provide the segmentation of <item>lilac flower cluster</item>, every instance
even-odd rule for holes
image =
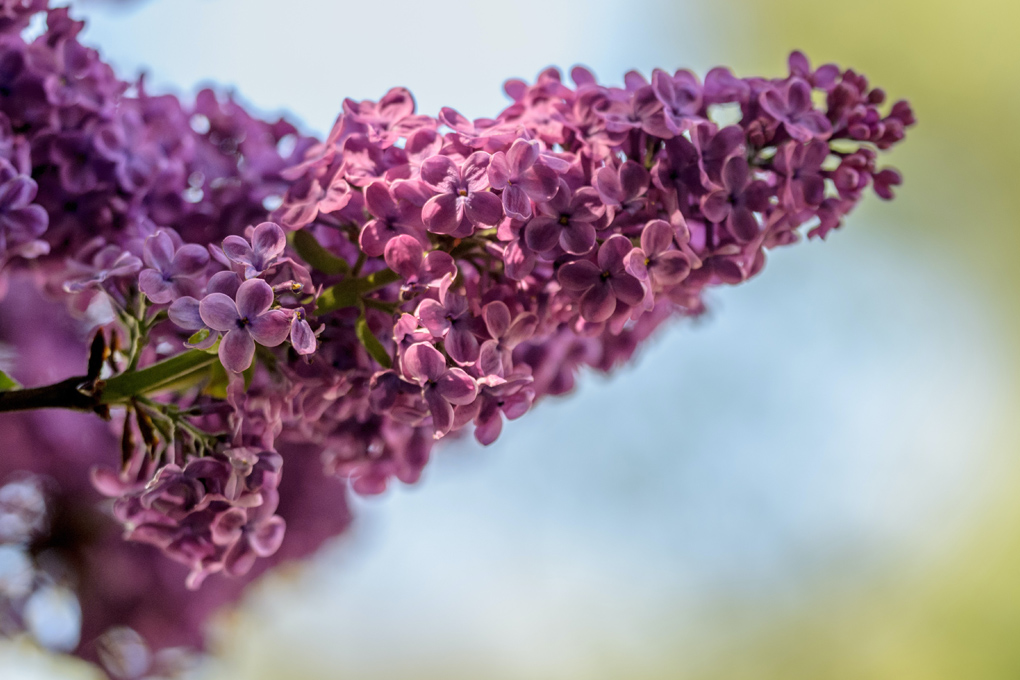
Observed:
[[[0,288],[19,292],[0,301],[0,314],[38,329],[41,306],[22,305],[29,289],[59,301],[80,345],[91,334],[87,374],[76,388],[94,412],[111,420],[91,452],[69,467],[43,468],[81,496],[68,468],[109,498],[109,512],[130,542],[148,544],[187,568],[189,589],[218,573],[248,578],[258,572],[257,557],[306,554],[348,522],[342,489],[333,499],[301,492],[331,481],[311,481],[310,468],[363,494],[381,493],[393,478],[409,484],[419,479],[436,440],[468,429],[485,445],[544,396],[568,393],[583,366],[605,371],[630,358],[642,341],[667,319],[701,313],[705,288],[744,281],[762,270],[768,249],[831,233],[871,187],[886,200],[902,178],[876,161],[915,122],[908,103],[892,103],[855,71],[813,66],[795,51],[783,79],[739,78],[721,67],[700,78],[688,71],[625,74],[623,87],[603,86],[583,67],[571,70],[572,87],[552,68],[532,83],[507,81],[511,104],[494,118],[471,120],[446,107],[435,117],[418,114],[410,91],[395,87],[376,102],[347,100],[325,142],[303,137],[287,122],[264,123],[206,89],[191,107],[116,79],[111,69],[77,39],[81,24],[42,0],[0,2]],[[137,603],[114,615],[85,614],[85,625],[144,625],[153,612]],[[45,10],[48,30],[29,43],[20,36],[30,17]],[[13,325],[0,336],[25,355],[37,350]],[[40,373],[23,361],[18,378],[29,383],[67,377]],[[40,345],[66,354],[67,337],[50,330]],[[25,439],[35,427],[7,415],[1,424]],[[301,483],[287,494],[289,474]]]

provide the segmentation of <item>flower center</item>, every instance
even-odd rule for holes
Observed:
[[[250,325],[250,321],[248,317],[243,317],[238,319],[236,323],[238,328],[243,329]]]
[[[569,224],[569,219],[570,219],[569,215],[561,215],[559,219],[559,224],[566,226]]]

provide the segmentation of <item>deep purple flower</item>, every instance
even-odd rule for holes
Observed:
[[[512,352],[519,344],[531,338],[535,333],[538,323],[538,317],[532,312],[525,312],[512,319],[508,306],[503,302],[498,300],[489,303],[482,309],[482,315],[491,339],[484,341],[481,346],[479,358],[479,369],[487,375],[507,376],[513,369]]]
[[[806,82],[798,78],[792,78],[783,85],[771,88],[759,95],[759,102],[762,108],[777,121],[782,123],[790,137],[801,142],[806,142],[812,139],[827,139],[832,131],[831,124],[824,114],[814,108],[811,98],[811,86]]]
[[[595,244],[596,238],[595,223],[605,214],[606,208],[602,203],[596,190],[590,187],[583,187],[575,192],[571,191],[565,181],[561,181],[559,190],[551,200],[538,204],[539,215],[532,219],[525,228],[525,239],[529,248],[537,252],[547,252],[559,245],[568,253],[580,255],[591,251]]]
[[[435,338],[444,340],[444,346],[451,358],[459,364],[466,365],[477,361],[479,354],[479,342],[474,332],[475,322],[470,313],[468,300],[463,296],[447,292],[441,302],[430,299],[423,300],[418,307],[416,314],[421,323]]]
[[[274,347],[282,343],[288,336],[291,330],[290,315],[282,310],[269,310],[274,300],[272,288],[262,279],[251,279],[240,284],[235,301],[223,293],[212,293],[200,302],[200,314],[202,319],[210,328],[224,333],[218,351],[221,362],[227,370],[237,373],[244,371],[251,365],[254,355],[256,342],[267,347]]]
[[[283,252],[286,246],[286,235],[280,226],[271,222],[264,222],[255,227],[251,239],[251,244],[247,239],[234,235],[229,235],[222,242],[223,251],[230,260],[242,266],[244,271],[244,278],[250,279],[261,275],[276,264],[277,259]]]
[[[139,289],[157,304],[164,304],[185,296],[193,296],[197,294],[199,284],[195,279],[203,272],[209,260],[208,250],[197,244],[187,244],[175,249],[173,241],[166,232],[161,230],[146,239],[143,249],[143,260],[150,268],[141,271],[139,275]]]
[[[532,214],[531,201],[541,202],[551,199],[557,191],[558,181],[556,173],[544,164],[537,162],[540,154],[537,143],[517,139],[505,154],[501,151],[493,154],[488,170],[489,182],[494,189],[501,190],[503,207],[508,216],[523,220],[529,219]]]
[[[427,229],[434,233],[447,234],[460,238],[469,236],[477,225],[494,226],[504,217],[500,198],[487,190],[489,186],[486,170],[491,159],[486,152],[474,152],[460,167],[448,156],[434,156],[424,161],[421,167],[421,179],[438,194],[428,200],[422,210],[422,219]]]
[[[788,63],[790,74],[806,81],[813,87],[826,90],[832,89],[840,73],[839,67],[834,64],[825,64],[816,69],[812,69],[809,59],[801,51],[794,51],[789,55]]]
[[[755,238],[759,232],[758,222],[753,213],[763,211],[768,205],[768,187],[759,180],[752,181],[748,164],[744,157],[732,157],[724,166],[721,179],[723,187],[704,196],[701,202],[702,211],[708,220],[715,223],[724,223],[729,233],[742,242],[746,242]]]
[[[775,171],[782,179],[779,189],[779,195],[785,206],[792,210],[799,210],[807,206],[819,206],[824,198],[825,188],[825,181],[822,171],[822,165],[829,153],[829,146],[825,141],[814,140],[805,145],[791,140],[780,147],[775,156],[774,165]]]
[[[617,309],[617,301],[633,306],[641,302],[645,293],[640,281],[626,271],[625,259],[633,247],[627,237],[617,234],[607,239],[598,250],[597,264],[585,259],[566,263],[558,270],[558,280],[565,290],[580,294],[579,310],[583,319],[594,323],[607,321]]]
[[[673,76],[659,69],[653,70],[652,87],[656,96],[663,105],[664,120],[667,127],[673,134],[678,135],[690,130],[702,119],[698,113],[701,106],[701,86],[696,77],[688,71],[679,71]]]
[[[466,405],[473,401],[477,393],[477,385],[469,375],[459,368],[447,368],[446,362],[441,353],[428,343],[418,343],[411,346],[405,354],[402,362],[404,375],[422,388],[422,395],[429,407],[433,419],[434,437],[438,439],[448,433],[453,425],[454,405]]]

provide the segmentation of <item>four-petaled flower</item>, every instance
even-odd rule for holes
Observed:
[[[506,153],[499,151],[493,155],[488,170],[489,182],[494,189],[501,190],[503,207],[507,215],[513,218],[524,220],[529,219],[532,214],[531,201],[541,202],[549,200],[556,194],[558,187],[558,179],[556,173],[544,164],[538,161],[541,151],[536,143],[519,139],[514,142]]]
[[[488,191],[489,184],[486,172],[491,157],[481,150],[470,155],[459,168],[449,156],[432,156],[421,165],[421,179],[439,194],[429,199],[422,209],[422,219],[429,232],[450,235],[461,238],[471,235],[474,227],[479,225],[494,226],[503,218],[502,204],[500,198]]]
[[[572,193],[565,181],[561,181],[559,190],[551,200],[539,204],[538,209],[541,214],[530,221],[525,228],[525,242],[530,249],[540,253],[552,250],[558,244],[568,253],[580,255],[590,252],[596,243],[596,230],[594,223],[604,216],[606,208],[602,203],[596,190],[590,187],[584,187]]]
[[[383,255],[388,244],[393,238],[401,234],[407,234],[414,237],[421,243],[428,243],[421,220],[421,210],[402,195],[412,190],[414,182],[397,183],[392,189],[383,181],[377,181],[368,185],[365,190],[365,203],[368,211],[374,218],[365,224],[361,232],[359,242],[362,250],[367,256],[376,257]]]
[[[491,338],[482,343],[479,358],[479,367],[484,374],[503,376],[509,374],[512,369],[512,351],[522,342],[532,337],[538,325],[538,316],[531,312],[525,312],[512,319],[508,306],[503,302],[498,300],[488,303],[482,310],[483,319]]]
[[[262,279],[251,279],[241,284],[237,292],[236,301],[221,293],[211,293],[200,302],[200,315],[205,324],[214,330],[225,333],[221,341],[218,351],[221,362],[226,369],[236,373],[243,372],[251,365],[254,355],[256,342],[267,347],[274,347],[282,343],[291,332],[291,314],[282,310],[270,310],[274,300],[272,288]]]
[[[704,196],[701,202],[702,212],[709,221],[715,223],[724,223],[728,231],[741,242],[752,241],[759,233],[759,224],[753,213],[764,211],[768,204],[768,187],[760,180],[752,181],[748,164],[744,157],[734,156],[727,161],[722,170],[722,187]]]
[[[598,323],[608,320],[617,309],[618,301],[630,306],[640,303],[645,293],[640,281],[626,271],[625,258],[633,248],[629,239],[617,233],[605,241],[597,252],[597,264],[585,259],[566,263],[559,269],[558,280],[564,289],[580,294],[580,314],[587,321]]]
[[[229,259],[243,267],[245,279],[251,279],[261,275],[274,266],[278,257],[283,253],[286,246],[286,237],[284,232],[278,224],[271,222],[264,222],[254,228],[250,245],[248,240],[236,235],[229,235],[223,241],[223,251]]]
[[[633,250],[627,255],[626,262],[627,271],[640,280],[650,282],[649,291],[664,289],[681,282],[690,272],[691,266],[686,254],[678,250],[672,249],[675,233],[673,226],[661,219],[649,221],[642,233],[640,239],[640,247]]]
[[[782,86],[770,88],[759,95],[759,102],[763,110],[782,124],[791,138],[801,142],[806,142],[812,139],[827,139],[832,132],[832,126],[824,114],[814,108],[811,98],[811,86],[806,82],[798,78],[793,78]]]
[[[174,243],[168,233],[161,230],[146,239],[143,246],[143,260],[150,267],[139,273],[139,289],[148,296],[152,302],[160,304],[168,303],[182,297],[196,295],[199,285],[195,278],[202,273],[209,261],[209,252],[198,244],[187,244],[175,249]]]
[[[422,300],[417,311],[417,316],[423,326],[436,338],[445,339],[445,348],[452,359],[462,365],[471,363],[478,359],[480,345],[474,332],[474,319],[470,313],[467,300],[464,296],[451,293],[447,293],[441,302],[430,299]]]
[[[412,345],[406,352],[403,358],[403,372],[406,377],[420,386],[422,390],[422,395],[430,410],[433,422],[434,436],[437,440],[448,433],[453,425],[454,415],[454,405],[467,405],[474,401],[477,393],[476,381],[460,368],[448,368],[445,359],[441,353],[430,344],[425,342]]]

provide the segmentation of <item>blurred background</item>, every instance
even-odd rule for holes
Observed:
[[[344,96],[375,99],[393,85],[407,85],[428,114],[447,104],[474,118],[503,108],[502,80],[533,76],[546,65],[586,64],[604,81],[619,83],[628,69],[730,66],[740,75],[783,75],[788,51],[802,48],[816,64],[831,61],[860,70],[895,98],[910,98],[920,122],[891,161],[907,178],[894,203],[870,199],[829,239],[774,252],[759,279],[713,296],[710,315],[696,323],[676,322],[659,332],[631,365],[607,379],[589,375],[567,399],[545,402],[486,449],[466,440],[443,447],[419,484],[359,502],[355,529],[309,563],[265,579],[212,629],[214,655],[194,675],[215,680],[322,679],[910,678],[1015,678],[1020,676],[1020,418],[1020,294],[1020,185],[1015,167],[1020,148],[1020,5],[1010,0],[860,0],[850,4],[811,0],[523,0],[503,5],[481,0],[439,6],[408,0],[288,0],[153,0],[131,3],[92,1],[77,5],[90,24],[85,35],[126,77],[146,69],[151,90],[189,95],[213,76],[263,113],[286,111],[308,131],[327,132]],[[92,677],[81,664],[0,644],[0,664],[27,678]]]

